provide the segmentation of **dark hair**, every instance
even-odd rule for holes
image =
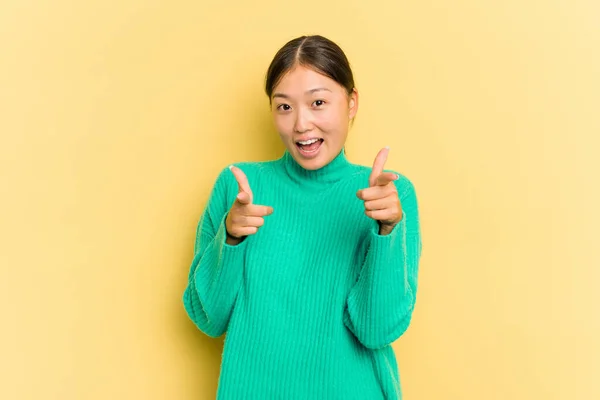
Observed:
[[[290,70],[298,65],[310,68],[332,79],[345,88],[348,94],[351,94],[355,86],[352,71],[347,58],[343,51],[336,43],[320,35],[313,35],[309,36],[302,36],[291,40],[284,45],[275,55],[267,71],[265,82],[265,91],[270,100],[274,89],[284,75]]]

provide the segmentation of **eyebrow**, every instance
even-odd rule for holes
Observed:
[[[318,87],[320,88],[316,88],[306,91],[305,94],[311,94],[320,91],[326,91],[330,92],[332,91],[328,89],[323,87]],[[281,93],[276,93],[271,97],[276,98],[280,98],[289,99],[289,96],[285,94]]]

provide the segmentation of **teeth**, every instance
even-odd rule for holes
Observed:
[[[320,140],[321,139],[316,138],[314,139],[313,139],[306,141],[299,141],[298,143],[302,144],[303,145],[309,145],[316,142]]]

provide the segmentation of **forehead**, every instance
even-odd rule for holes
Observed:
[[[297,66],[286,73],[274,88],[274,92],[283,93],[290,95],[296,94],[301,95],[310,90],[316,88],[326,88],[333,92],[339,91],[342,87],[336,81],[312,69],[301,66]]]

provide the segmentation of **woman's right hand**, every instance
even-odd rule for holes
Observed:
[[[257,233],[258,229],[264,224],[264,217],[273,214],[273,208],[268,206],[253,205],[253,195],[246,176],[241,169],[230,165],[230,169],[234,175],[238,184],[239,191],[235,201],[228,213],[226,220],[226,226],[227,236],[226,243],[232,245],[237,245],[247,236]]]

